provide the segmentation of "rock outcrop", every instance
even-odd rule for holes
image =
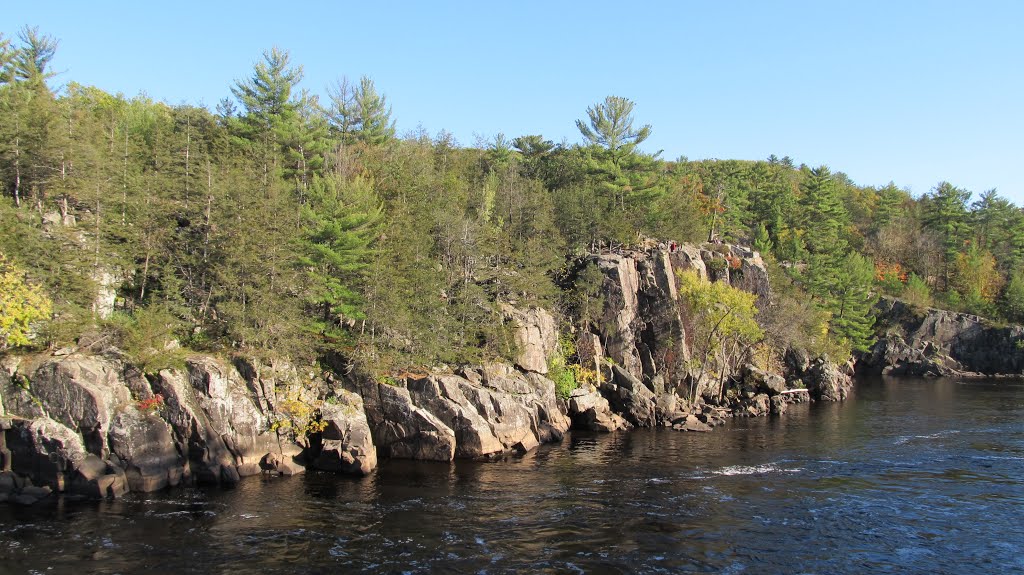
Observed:
[[[857,368],[859,372],[892,375],[946,376],[1024,375],[1024,326],[1003,327],[996,326],[974,315],[934,309],[919,310],[898,299],[883,298],[877,305],[879,339],[870,351],[858,358]]]
[[[507,321],[511,322],[515,328],[514,337],[519,353],[515,360],[516,365],[526,371],[531,371],[542,374],[548,374],[548,359],[557,351],[558,341],[557,325],[554,318],[546,309],[534,307],[523,311],[507,304],[502,306],[502,311]]]
[[[367,418],[377,447],[388,457],[449,461],[455,458],[484,458],[511,451],[525,452],[544,442],[559,441],[571,423],[558,407],[553,382],[537,373],[523,373],[506,364],[491,364],[476,368],[464,368],[457,374],[412,374],[390,381],[377,381],[362,377],[356,382],[365,402]]]
[[[47,356],[0,358],[0,497],[29,503],[61,492],[100,498],[193,483],[231,485],[244,476],[264,472],[293,475],[308,468],[365,475],[373,471],[382,457],[448,462],[456,458],[481,459],[526,452],[543,443],[559,441],[569,428],[603,432],[654,426],[701,433],[723,423],[727,416],[759,416],[784,413],[791,403],[814,399],[837,401],[847,398],[852,381],[850,367],[792,352],[787,356],[787,378],[746,365],[740,372],[694,378],[686,333],[693,320],[679,303],[677,272],[690,269],[707,280],[727,282],[767,299],[770,295],[767,272],[756,251],[719,244],[673,246],[591,255],[577,263],[599,271],[600,307],[574,336],[581,387],[558,398],[555,383],[547,377],[550,361],[560,353],[556,319],[544,309],[501,306],[504,319],[512,326],[517,350],[512,362],[373,377],[347,364],[326,374],[280,362],[265,364],[237,356],[230,362],[201,354],[188,358],[183,367],[144,375],[115,349],[86,355],[71,347]],[[951,337],[946,357],[975,357],[985,353],[981,346]]]
[[[184,370],[163,370],[147,379],[113,350],[103,355],[66,354],[28,358],[6,358],[0,374],[0,414],[3,418],[0,462],[13,473],[51,491],[97,497],[121,495],[129,491],[152,491],[184,483],[234,484],[240,477],[266,471],[291,474],[303,471],[309,452],[296,442],[294,405],[324,404],[321,440],[314,466],[366,474],[376,466],[376,455],[358,396],[340,391],[322,403],[314,397],[303,403],[292,397],[299,393],[311,393],[292,369],[259,369],[248,363],[241,372],[233,365],[204,355],[187,359]],[[330,387],[321,380],[319,391]]]
[[[788,374],[808,390],[808,395],[815,400],[832,401],[842,401],[847,399],[853,388],[853,377],[854,372],[852,360],[844,364],[838,364],[827,357],[811,357],[803,350],[790,349],[786,351],[785,359]]]
[[[324,427],[320,435],[320,441],[312,466],[321,470],[366,475],[377,467],[377,454],[363,406],[362,398],[357,394],[340,388],[320,409]]]
[[[572,425],[576,428],[592,431],[609,432],[630,428],[632,426],[623,417],[613,412],[607,399],[595,389],[579,388],[572,391],[570,395],[568,409],[572,417]]]
[[[771,296],[767,270],[758,253],[745,248],[720,244],[711,244],[704,247],[681,245],[673,248],[653,247],[649,250],[597,254],[583,260],[581,266],[594,265],[604,277],[601,292],[603,308],[590,331],[577,335],[579,359],[586,366],[595,365],[604,377],[598,388],[613,410],[634,426],[648,427],[677,420],[688,411],[687,399],[693,395],[708,401],[718,401],[726,395],[721,387],[741,378],[739,373],[693,382],[694,375],[688,370],[690,351],[687,344],[687,326],[691,319],[685,316],[685,307],[678,305],[677,272],[691,269],[704,279],[726,282],[757,295],[763,303]],[[596,418],[595,402],[587,402],[584,411],[589,415],[577,418],[584,427],[615,427],[607,418]],[[578,404],[585,395],[573,399]],[[610,367],[603,362],[604,357],[611,363]]]

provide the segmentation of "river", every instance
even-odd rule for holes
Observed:
[[[232,490],[179,488],[162,494],[132,495],[121,501],[44,503],[31,508],[0,505],[0,573],[561,573],[1024,573],[1024,382],[1014,380],[980,381],[901,379],[863,379],[846,403],[794,406],[782,417],[738,419],[708,434],[644,430],[605,435],[574,432],[563,442],[499,461],[446,464],[387,461],[371,476],[360,479],[315,473],[289,478],[251,477]]]

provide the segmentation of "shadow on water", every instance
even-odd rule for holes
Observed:
[[[289,478],[251,477],[232,490],[181,489],[111,501],[49,504],[32,508],[0,507],[0,572],[95,573],[176,572],[365,573],[678,573],[864,573],[986,573],[1024,569],[1024,523],[1018,519],[1024,496],[1024,382],[1008,381],[877,379],[860,380],[853,399],[845,403],[794,406],[782,417],[735,420],[707,434],[646,430],[604,435],[574,432],[561,444],[544,446],[524,456],[486,462],[438,463],[387,461],[368,478],[350,478],[318,473]]]

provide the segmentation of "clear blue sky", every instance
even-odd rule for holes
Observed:
[[[171,103],[201,103],[213,108],[236,80],[247,76],[264,49],[278,45],[306,70],[303,86],[319,94],[338,77],[370,75],[389,99],[400,133],[422,126],[432,134],[447,129],[465,146],[502,132],[508,136],[537,133],[556,141],[580,141],[574,122],[592,104],[613,93],[636,101],[636,119],[654,126],[646,151],[664,150],[664,157],[763,159],[772,154],[845,172],[858,184],[879,185],[892,181],[920,196],[942,179],[976,192],[992,188],[1024,206],[1024,1],[857,1],[549,2],[226,2],[172,2],[8,2],[0,29],[9,38],[24,24],[36,25],[62,42],[53,66],[62,72],[57,83],[75,81],[131,96],[141,93]]]

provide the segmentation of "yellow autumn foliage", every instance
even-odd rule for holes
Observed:
[[[52,302],[40,286],[31,284],[26,279],[24,272],[0,252],[0,349],[11,347],[30,345],[33,336],[32,325],[49,318],[52,312]]]

